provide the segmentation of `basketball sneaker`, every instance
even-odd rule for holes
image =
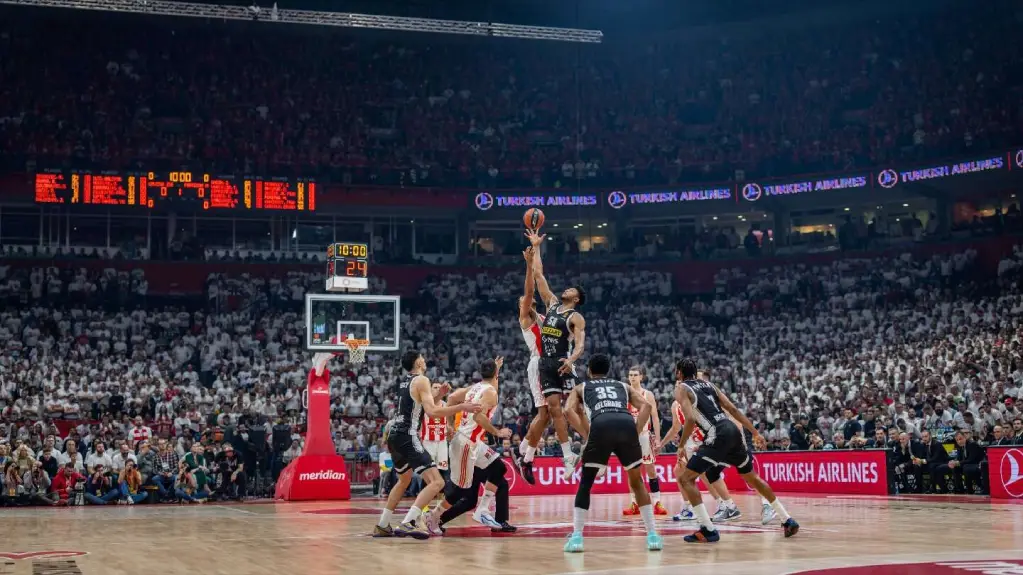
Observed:
[[[402,523],[393,530],[395,537],[410,537],[419,540],[426,540],[431,536],[425,529],[422,522],[414,522]]]
[[[672,516],[673,521],[682,522],[689,522],[697,520],[691,507],[686,507],[681,510],[677,515]]]
[[[583,543],[583,537],[581,533],[574,532],[568,536],[568,539],[564,546],[564,552],[573,553],[578,553],[583,552],[584,548]]]
[[[665,516],[669,514],[665,507],[659,501],[654,504],[654,514],[656,515]]]
[[[580,458],[576,453],[571,453],[563,456],[563,462],[565,470],[566,477],[570,477],[574,474],[576,467],[579,462]]]
[[[383,527],[376,525],[372,534],[372,537],[377,538],[387,538],[394,537],[394,533],[393,529],[390,525]]]
[[[732,521],[741,517],[741,512],[735,507],[730,507],[722,505],[716,511],[712,518],[711,517],[712,522],[716,523]]]
[[[770,504],[763,504],[762,509],[762,520],[761,518],[762,525],[767,525],[775,519],[777,515],[774,509]]]
[[[499,524],[501,526],[498,528],[492,528],[492,533],[513,533],[517,532],[517,527],[511,525],[506,521]]]
[[[439,515],[432,513],[424,514],[424,521],[427,532],[431,535],[436,536],[443,536],[444,533],[440,525],[439,519]]]
[[[639,505],[634,501],[631,505],[623,509],[622,516],[631,516],[640,515]]]
[[[649,551],[659,551],[663,549],[663,538],[659,534],[655,533],[647,533],[647,547]]]
[[[535,478],[533,473],[532,462],[527,462],[524,460],[524,456],[516,451],[513,456],[509,458],[515,471],[528,483],[535,486]]]
[[[709,530],[701,526],[700,530],[697,531],[690,535],[688,535],[683,538],[685,542],[694,543],[712,543],[720,540],[720,536],[717,530]]]
[[[800,526],[794,519],[790,517],[789,519],[782,524],[784,531],[784,536],[787,538],[791,537],[797,534],[799,530]]]
[[[485,512],[480,515],[479,522],[483,525],[490,528],[495,529],[502,527],[501,523],[497,522],[493,516],[486,512]]]

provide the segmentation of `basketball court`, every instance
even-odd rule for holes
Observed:
[[[659,526],[666,539],[662,552],[646,552],[641,521],[620,517],[627,496],[594,496],[584,554],[564,554],[561,547],[570,528],[572,496],[512,498],[512,523],[520,528],[515,535],[494,536],[467,517],[459,519],[444,537],[423,542],[403,539],[374,539],[367,536],[377,520],[382,499],[367,499],[338,502],[179,506],[148,505],[51,509],[29,508],[0,510],[0,575],[43,574],[127,575],[266,574],[335,575],[339,573],[442,575],[461,573],[543,574],[577,573],[598,574],[773,575],[810,572],[816,575],[990,573],[1005,575],[1023,573],[1023,505],[960,497],[783,497],[788,509],[804,526],[796,537],[785,540],[777,524],[761,527],[759,499],[745,494],[735,498],[745,516],[722,527],[722,541],[709,545],[685,544],[680,537],[694,528],[660,517]],[[670,510],[677,511],[677,494],[667,501]]]

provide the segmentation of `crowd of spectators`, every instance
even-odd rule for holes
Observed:
[[[922,257],[913,254],[749,270],[723,268],[716,276],[716,293],[694,298],[674,293],[671,275],[656,271],[549,273],[552,286],[587,285],[587,349],[611,352],[619,369],[643,364],[662,419],[670,418],[673,364],[682,353],[698,357],[708,377],[728,390],[757,425],[771,450],[889,448],[903,490],[982,489],[977,445],[1023,443],[1023,366],[1020,337],[1022,250],[1018,248],[991,274],[981,273],[972,250]],[[168,308],[145,307],[142,272],[0,267],[0,340],[5,342],[0,364],[0,482],[5,500],[25,503],[187,501],[265,494],[268,481],[258,481],[300,453],[304,419],[302,396],[310,363],[303,347],[302,295],[322,283],[321,275],[294,273],[281,279],[210,276],[208,301],[236,297],[235,305],[219,311],[199,301]],[[429,377],[459,386],[473,382],[482,359],[503,354],[502,401],[494,422],[518,432],[500,448],[515,446],[533,408],[524,377],[527,352],[514,317],[522,273],[478,273],[474,275],[435,275],[403,306],[403,342],[427,355]],[[338,451],[358,461],[375,461],[386,450],[380,438],[382,425],[394,409],[399,368],[393,356],[370,353],[364,366],[332,361],[332,429]],[[292,441],[269,454],[274,428],[284,426]],[[959,447],[942,460],[931,447],[955,440]],[[546,436],[543,454],[559,455],[560,445]]]
[[[101,169],[200,166],[219,173],[313,174],[343,182],[403,185],[531,186],[645,184],[814,172],[1000,149],[1021,131],[1020,92],[1012,89],[1023,57],[1010,2],[1000,2],[979,11],[967,3],[899,17],[897,22],[880,27],[867,9],[856,22],[844,17],[780,32],[774,25],[707,34],[636,38],[611,29],[603,46],[421,35],[312,30],[306,27],[5,7],[0,30],[0,47],[7,56],[0,65],[0,156],[20,169],[76,164]]]

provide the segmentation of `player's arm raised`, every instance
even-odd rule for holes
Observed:
[[[430,382],[428,378],[424,376],[417,376],[412,383],[412,387],[414,392],[413,398],[418,396],[425,412],[431,417],[447,417],[459,412],[476,413],[480,411],[480,406],[477,404],[450,401],[452,404],[445,407],[437,406],[434,400]]]
[[[531,310],[532,304],[535,297],[535,276],[533,268],[533,261],[535,257],[536,249],[531,246],[522,253],[526,262],[526,273],[524,289],[524,296],[519,303],[519,316],[520,326],[525,330],[533,321]]]
[[[650,403],[645,399],[644,394],[636,390],[632,386],[626,385],[624,386],[628,391],[628,400],[631,405],[637,409],[639,413],[636,417],[637,432],[640,434],[645,430],[650,419],[652,407]]]
[[[732,403],[728,397],[715,386],[716,395],[723,410],[727,412],[731,417],[737,421],[746,429],[750,431],[754,438],[759,437],[759,432],[748,418]]]
[[[582,399],[581,395],[582,391],[582,386],[577,385],[571,391],[568,396],[564,410],[563,410],[568,422],[582,437],[584,441],[588,438],[589,428],[588,422],[581,412]]]
[[[486,415],[489,410],[497,404],[497,392],[492,388],[485,390],[480,399],[481,410],[473,415],[475,422],[487,432],[496,437],[504,438],[511,437],[511,429],[507,428],[500,430],[497,429]]]
[[[573,352],[568,358],[564,359],[558,371],[562,374],[567,374],[572,372],[574,364],[581,356],[584,351],[585,341],[585,319],[577,312],[571,315],[568,324],[574,339]]]
[[[686,385],[681,384],[677,384],[675,390],[675,397],[680,406],[685,422],[679,442],[679,446],[684,446],[692,434],[695,426],[696,416],[694,407]]]
[[[533,261],[532,266],[535,279],[536,287],[543,302],[549,307],[558,303],[559,299],[551,290],[546,279],[543,274],[543,267],[540,252],[540,246],[546,236],[537,234],[536,230],[527,230],[526,235],[530,242],[533,249]]]

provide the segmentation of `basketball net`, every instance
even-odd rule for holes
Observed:
[[[348,337],[343,342],[348,348],[348,362],[354,365],[359,365],[365,362],[366,351],[365,347],[369,342],[366,340]]]

